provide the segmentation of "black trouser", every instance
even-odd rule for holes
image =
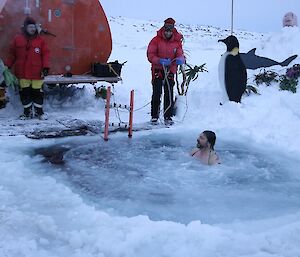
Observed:
[[[173,114],[173,107],[174,103],[173,96],[173,88],[175,83],[174,80],[174,75],[170,74],[167,79],[161,78],[161,76],[156,76],[152,82],[153,94],[152,92],[151,110],[151,114],[152,118],[159,118],[160,103],[161,101],[162,87],[164,90],[164,117],[165,119],[170,118]]]
[[[28,87],[24,88],[21,88],[19,93],[20,95],[20,99],[24,108],[24,113],[27,117],[31,113],[32,105],[31,88],[32,87]]]
[[[27,115],[31,112],[32,107],[32,103],[33,103],[36,115],[42,115],[43,113],[43,101],[44,95],[42,90],[40,89],[34,89],[30,87],[25,87],[20,90],[20,98],[24,108],[24,114]]]
[[[0,84],[0,109],[5,107],[6,103],[5,93],[5,89],[6,85],[4,81]]]
[[[44,114],[43,109],[43,104],[44,94],[42,89],[32,89],[32,95],[33,103],[35,111],[35,114],[40,115]]]

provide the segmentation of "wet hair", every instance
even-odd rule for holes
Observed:
[[[208,141],[209,144],[210,142],[211,149],[214,150],[214,146],[216,141],[216,134],[212,131],[207,130],[202,132],[206,137]]]

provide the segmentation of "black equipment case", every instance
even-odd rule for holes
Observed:
[[[125,63],[121,64],[117,61],[114,62],[104,63],[94,63],[93,62],[91,71],[93,76],[98,77],[120,77],[121,75],[121,71],[123,64]]]

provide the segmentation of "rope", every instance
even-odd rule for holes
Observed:
[[[163,86],[165,82],[167,83],[168,87],[170,104],[169,105],[166,109],[165,111],[164,109],[163,116],[164,116],[167,111],[171,108],[173,100],[171,96],[171,89],[170,84],[168,78],[168,76],[170,72],[163,64],[164,74],[164,78],[162,86]],[[183,117],[180,122],[179,120],[178,122],[182,123],[184,120],[188,109],[187,98],[185,94],[186,104],[186,109]],[[160,122],[162,122],[161,118],[159,118]],[[172,60],[172,61],[173,62],[175,59]],[[147,106],[149,104],[148,102]]]
[[[171,96],[172,96],[171,91],[171,87],[168,78],[168,76],[170,72],[165,66],[163,66],[164,72],[164,77],[162,86],[165,84],[163,83],[167,83],[169,96],[169,106],[164,110],[163,115],[164,116],[167,111],[171,108],[173,100]],[[113,107],[115,111],[116,116],[118,119],[120,123],[126,123],[122,121],[120,116],[120,112],[126,112],[128,111],[118,110],[120,109],[116,106],[117,107]],[[184,121],[186,114],[188,110],[187,98],[185,94],[185,96],[186,102],[185,100],[186,109],[183,118],[182,117],[181,121],[176,121],[181,123]],[[150,100],[149,102],[142,106],[136,109],[134,109],[134,112],[141,110],[152,103],[151,102]],[[115,102],[117,102],[115,97],[114,95],[116,94],[112,94],[113,100]],[[115,89],[112,85],[113,93],[115,93]],[[158,119],[162,122],[161,118]],[[113,72],[115,72],[113,69],[112,67]],[[171,61],[173,62],[175,59]],[[162,114],[162,111],[161,112]]]
[[[116,106],[111,107],[114,109],[116,117],[118,118],[119,122],[119,127],[121,123],[122,124],[128,124],[127,122],[123,122],[121,119],[120,114],[121,112],[125,113],[126,112],[127,114],[128,110],[119,110],[119,108],[120,107]],[[112,86],[112,93],[113,91],[112,97],[114,102],[117,102],[117,100],[115,96],[116,91],[115,90],[114,86]],[[144,108],[150,104],[151,102],[151,101],[146,104],[134,110],[134,111],[138,111]]]
[[[119,75],[114,69],[111,64],[108,64],[109,69],[110,73],[112,71],[118,78],[119,76]]]
[[[134,109],[134,112],[138,111],[144,108],[150,104],[151,104],[151,101],[146,104],[136,109]]]
[[[120,123],[123,123],[120,117],[119,110],[119,108],[118,107],[114,107],[116,117],[118,118]],[[112,96],[115,103],[116,101],[116,99],[114,95],[115,95],[114,92],[115,94],[115,90],[114,86],[112,86],[113,92]]]
[[[185,101],[186,99],[185,104],[186,107],[185,112],[181,121],[180,121],[182,124],[186,116],[188,109],[188,104],[187,97],[185,94]]]
[[[171,108],[173,100],[172,98],[171,91],[170,82],[169,84],[168,76],[170,72],[170,70],[168,70],[163,64],[164,73],[165,77],[164,78],[162,87],[164,85],[165,81],[167,82],[169,95],[169,100],[170,104],[169,105],[166,109],[165,111],[164,109],[163,117],[167,111]],[[173,59],[172,62],[174,61]]]
[[[185,68],[186,64],[182,64],[184,65],[180,65],[180,70],[182,74],[183,80],[180,84],[180,85],[179,87],[178,73],[177,71],[175,75],[176,81],[177,91],[179,95],[185,95],[187,90],[185,92],[184,86],[186,83],[186,79],[187,77],[185,72]]]

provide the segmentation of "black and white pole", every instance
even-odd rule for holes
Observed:
[[[232,0],[231,5],[231,36],[233,33],[233,27],[234,13],[234,0]]]

